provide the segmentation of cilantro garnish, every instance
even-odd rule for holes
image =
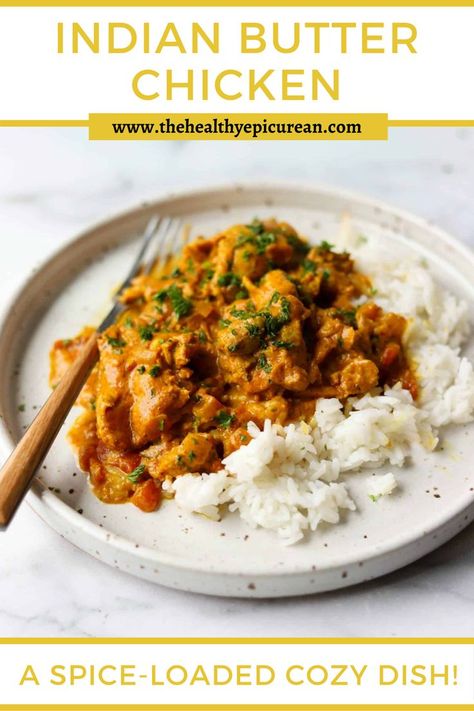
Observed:
[[[229,427],[235,419],[234,415],[223,410],[216,415],[215,420],[218,422],[219,426],[225,427]]]
[[[317,266],[315,262],[309,259],[304,259],[302,263],[302,267],[304,272],[307,273],[315,273]]]
[[[108,344],[114,349],[118,349],[122,348],[126,346],[126,342],[123,339],[106,336]]]
[[[272,368],[267,359],[265,355],[264,353],[260,354],[257,360],[257,364],[256,367],[263,370],[267,373],[271,372]]]
[[[318,250],[321,252],[325,252],[330,251],[336,246],[332,244],[325,240],[322,240],[318,246]]]
[[[153,325],[149,324],[144,324],[146,325],[140,325],[138,329],[140,337],[143,341],[151,341],[155,332],[155,328]]]
[[[218,286],[226,287],[231,286],[240,286],[241,280],[240,276],[231,272],[228,272],[218,277],[217,284],[218,282]]]
[[[143,475],[145,472],[145,466],[144,464],[140,464],[128,475],[127,479],[133,483],[137,483]]]

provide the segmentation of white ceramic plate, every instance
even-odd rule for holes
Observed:
[[[217,595],[268,597],[304,594],[332,589],[371,579],[407,564],[447,541],[474,518],[474,485],[472,428],[460,425],[445,432],[443,450],[414,461],[397,475],[400,485],[396,493],[374,503],[367,497],[366,475],[352,475],[348,484],[358,510],[347,514],[341,526],[324,526],[296,546],[283,547],[272,533],[247,528],[235,515],[226,515],[220,524],[183,514],[171,500],[154,514],[144,514],[131,505],[109,506],[100,503],[91,493],[85,477],[78,470],[64,435],[76,413],[71,413],[27,499],[36,512],[65,538],[100,560],[138,576],[171,587]],[[2,448],[9,451],[48,394],[48,352],[54,339],[73,335],[86,323],[96,324],[108,308],[108,296],[123,276],[136,247],[135,236],[153,213],[179,215],[192,225],[192,234],[208,234],[236,222],[248,222],[255,216],[276,216],[291,223],[310,239],[334,241],[342,213],[350,212],[354,225],[390,255],[406,254],[425,258],[438,279],[456,293],[474,303],[474,254],[425,222],[373,201],[326,189],[290,184],[248,184],[174,195],[146,205],[92,229],[60,251],[29,279],[7,310],[0,330],[0,408],[4,416],[0,435]]]

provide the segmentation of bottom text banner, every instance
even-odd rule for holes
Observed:
[[[87,708],[132,709],[237,709],[261,707],[267,709],[338,709],[373,708],[474,709],[474,640],[356,639],[224,639],[2,639],[0,643],[0,709],[83,709]]]

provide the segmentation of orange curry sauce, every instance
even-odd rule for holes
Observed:
[[[250,440],[245,426],[251,420],[261,426],[266,418],[282,424],[312,417],[317,398],[361,396],[377,386],[399,382],[417,398],[416,378],[407,361],[402,342],[407,322],[403,316],[385,312],[370,298],[375,295],[368,278],[356,271],[349,253],[336,253],[326,241],[311,247],[289,224],[256,220],[250,225],[237,225],[209,239],[200,238],[188,245],[173,263],[148,276],[138,276],[122,298],[127,310],[99,339],[100,358],[80,396],[79,403],[84,409],[69,434],[83,470],[89,473],[95,494],[106,503],[132,502],[144,511],[155,511],[161,499],[161,482],[188,472],[218,471],[223,457]],[[56,341],[51,353],[51,383],[54,387],[92,329],[85,329],[76,338]],[[363,294],[369,298],[361,306],[353,303]]]

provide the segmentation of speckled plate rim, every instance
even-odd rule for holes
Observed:
[[[354,192],[312,183],[298,181],[246,180],[241,183],[230,182],[198,189],[186,189],[165,193],[153,200],[147,200],[112,217],[98,222],[56,250],[27,277],[0,310],[0,344],[4,341],[6,332],[11,325],[15,305],[32,284],[55,263],[64,259],[71,247],[94,239],[94,235],[104,229],[111,230],[127,221],[134,222],[140,217],[144,219],[162,206],[215,194],[224,202],[229,192],[259,190],[265,191],[280,190],[311,192],[317,195],[358,204],[368,210],[379,211],[421,230],[429,231],[432,236],[450,249],[456,252],[474,268],[474,253],[453,236],[424,219],[379,200],[363,196]],[[74,509],[57,497],[41,481],[35,480],[26,499],[31,508],[47,523],[57,530],[57,526],[49,519],[61,519],[75,530],[82,530],[85,535],[103,545],[114,548],[132,557],[155,564],[168,566],[173,569],[224,577],[236,577],[236,572],[209,570],[205,562],[193,565],[175,558],[172,553],[168,554],[142,545],[138,549],[130,539],[110,532],[82,516]],[[379,545],[376,551],[367,554],[365,560],[374,564],[379,560],[386,560],[387,556],[405,548],[411,548],[421,539],[430,537],[437,541],[421,547],[418,553],[411,552],[404,560],[393,565],[382,565],[380,572],[370,577],[384,574],[409,563],[445,542],[469,524],[474,517],[474,496],[461,504],[457,502],[445,509],[429,527],[420,522],[420,526],[401,534],[397,541]],[[349,567],[360,562],[360,555],[353,554],[318,568],[318,573]],[[0,424],[0,451],[6,457],[16,442],[1,419]],[[316,574],[305,567],[298,570],[263,573],[264,576],[281,578],[303,574]],[[247,575],[244,564],[239,575]],[[457,518],[457,526],[447,526]],[[442,535],[445,525],[449,529]],[[251,577],[258,578],[254,570]],[[73,543],[72,537],[65,536]]]

